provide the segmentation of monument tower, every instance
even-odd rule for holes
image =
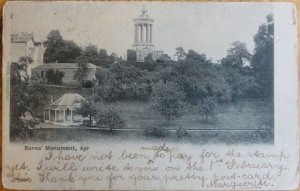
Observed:
[[[153,44],[153,35],[152,31],[153,25],[154,20],[150,18],[144,6],[139,17],[133,20],[135,25],[134,42],[132,46],[134,48],[132,49],[136,51],[136,59],[139,63],[144,61],[146,56],[151,53],[153,52],[154,45]]]

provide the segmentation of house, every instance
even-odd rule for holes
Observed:
[[[76,72],[80,67],[78,63],[48,63],[36,67],[32,69],[32,79],[42,79],[46,81],[46,75],[48,70],[57,70],[63,72],[64,75],[62,79],[62,84],[67,85],[77,86],[81,84],[79,82],[75,77]],[[87,66],[87,72],[86,76],[84,80],[87,81],[92,81],[96,79],[96,71],[98,67],[90,63],[89,63],[85,66]]]
[[[44,108],[43,115],[43,119],[45,123],[49,123],[54,125],[65,126],[79,126],[86,118],[82,117],[82,116],[75,113],[76,108],[79,108],[81,105],[81,101],[87,100],[79,94],[73,93],[67,93],[69,94],[65,94],[59,98],[59,99],[52,103],[48,106]]]
[[[33,33],[30,33],[22,32],[20,33],[13,33],[11,34],[10,45],[10,62],[18,62],[21,57],[29,57],[31,58],[33,62],[29,65],[27,69],[27,73],[30,78],[32,69],[33,68],[43,64],[43,60],[44,48],[43,44],[40,42],[35,41],[34,38]]]

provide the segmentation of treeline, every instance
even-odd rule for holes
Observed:
[[[100,49],[96,46],[91,44],[84,48],[78,46],[74,41],[70,40],[65,40],[60,33],[59,30],[52,30],[47,36],[47,40],[43,42],[45,47],[44,58],[44,63],[80,63],[84,62],[91,63],[96,64],[94,65],[105,67],[114,62],[120,59],[114,52],[110,56],[105,49]]]

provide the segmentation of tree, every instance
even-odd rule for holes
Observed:
[[[199,108],[199,113],[205,117],[205,122],[208,122],[208,119],[211,118],[211,120],[215,120],[216,118],[217,101],[216,98],[212,97],[206,97],[200,101]]]
[[[242,43],[238,41],[236,41],[232,43],[232,47],[226,52],[228,52],[226,57],[221,60],[221,65],[225,66],[226,67],[240,68],[244,67],[246,61],[250,62],[252,57],[247,48],[245,43]]]
[[[170,56],[169,56],[166,54],[162,54],[157,60],[157,62],[164,63],[165,63],[171,60]]]
[[[46,75],[47,83],[51,84],[60,85],[62,84],[62,78],[64,77],[64,73],[63,72],[56,69],[57,70],[52,69],[48,69],[46,72]]]
[[[267,23],[261,25],[258,30],[257,34],[254,37],[255,46],[253,58],[251,64],[255,72],[256,80],[259,85],[258,95],[264,98],[273,96],[274,89],[274,28],[273,15],[269,14],[266,18],[267,19]]]
[[[59,31],[57,30],[53,30],[48,34],[47,39],[44,43],[45,49],[44,56],[44,60],[46,63],[57,62],[75,62],[75,58],[81,55],[82,54],[82,50],[81,49],[77,44],[72,41],[67,41],[63,39]]]
[[[159,82],[154,85],[151,100],[151,107],[155,110],[159,112],[162,116],[166,118],[168,122],[172,119],[181,117],[183,115],[183,111],[185,94],[181,91],[180,90],[175,83],[171,82],[163,83],[164,82]]]
[[[75,113],[76,113],[83,116],[84,117],[89,117],[89,124],[92,124],[92,118],[96,116],[97,115],[97,111],[94,104],[92,102],[84,101],[79,102],[81,103],[80,107],[75,109]]]
[[[97,126],[102,127],[108,128],[112,131],[114,129],[120,129],[125,127],[126,125],[125,121],[122,118],[116,111],[110,108],[109,109],[105,109],[99,112],[96,116],[96,122]]]
[[[107,59],[108,55],[106,50],[104,49],[100,49],[99,51],[99,55],[98,53],[100,59]]]
[[[10,134],[11,138],[17,138],[15,137],[21,138],[27,135],[29,132],[26,127],[29,125],[33,125],[33,123],[28,123],[21,118],[24,117],[28,114],[32,116],[33,120],[35,121],[41,116],[43,107],[44,107],[49,99],[49,94],[46,89],[38,84],[34,81],[30,81],[30,79],[27,73],[27,68],[30,63],[30,59],[24,57],[17,63],[13,62],[10,67],[11,67],[10,72],[10,89],[11,93],[10,98]]]
[[[177,58],[177,60],[185,60],[187,55],[185,51],[182,47],[178,47],[177,46],[175,55]]]
[[[98,57],[98,50],[97,46],[90,44],[84,49],[83,54],[83,56],[87,58],[94,57]]]
[[[208,61],[206,55],[204,54],[200,54],[193,50],[189,50],[186,56],[186,59],[191,59],[195,61],[199,61],[200,63],[204,63]]]

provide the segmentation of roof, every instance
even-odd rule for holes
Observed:
[[[11,43],[26,43],[30,40],[32,40],[35,46],[36,45],[40,45],[43,43],[35,41],[34,38],[33,33],[22,32],[20,33],[12,33],[11,36]]]
[[[45,64],[38,66],[32,69],[47,69],[45,70],[50,69],[77,69],[79,68],[78,63],[45,63]],[[93,64],[89,63],[87,63],[87,68],[90,69],[94,69],[99,68]]]
[[[69,93],[65,94],[45,108],[46,109],[64,110],[65,109],[68,107],[78,107],[80,106],[80,102],[86,100],[86,99],[79,94],[75,93]]]

